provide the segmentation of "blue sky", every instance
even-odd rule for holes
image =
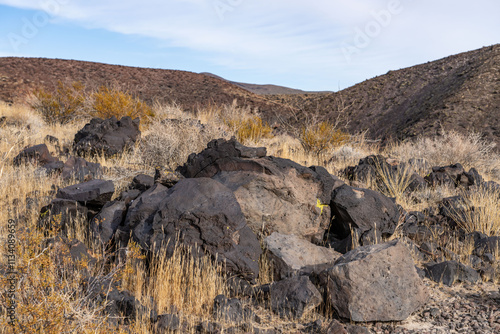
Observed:
[[[500,2],[489,0],[464,1],[460,0],[310,0],[163,0],[120,1],[92,0],[0,0],[0,56],[44,57],[83,60],[133,66],[183,70],[195,72],[210,72],[235,81],[264,84],[269,83],[307,90],[339,90],[386,72],[494,44],[500,43]]]

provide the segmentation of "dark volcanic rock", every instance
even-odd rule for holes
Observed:
[[[13,160],[13,164],[16,166],[27,163],[34,163],[40,165],[38,166],[43,166],[47,164],[57,162],[55,161],[59,161],[51,155],[46,145],[44,144],[40,144],[25,149],[16,156]]]
[[[138,174],[133,178],[131,186],[131,189],[137,189],[141,191],[144,191],[148,189],[154,185],[154,178],[148,175],[144,174]]]
[[[120,119],[119,122],[114,116],[105,120],[98,118],[94,118],[88,123],[75,135],[74,142],[74,150],[80,155],[90,154],[94,155],[103,153],[107,156],[112,156],[119,153],[132,146],[140,136],[139,125],[139,117],[133,120],[127,116]]]
[[[183,167],[178,169],[185,177],[197,177],[201,176],[210,177],[222,183],[233,191],[247,221],[248,226],[254,231],[268,235],[274,232],[286,234],[294,234],[315,242],[321,241],[330,221],[330,209],[329,205],[332,189],[344,183],[328,174],[324,168],[318,167],[307,168],[289,160],[272,157],[249,159],[243,158],[237,142],[233,139],[229,141],[218,139],[210,142],[205,150],[198,154],[191,156]]]
[[[400,241],[395,240],[388,243],[359,247],[347,253],[338,260],[332,268],[323,273],[328,289],[328,294],[331,304],[340,316],[357,322],[376,321],[402,321],[426,303],[428,296],[426,289],[416,271],[409,251]]]
[[[83,182],[90,178],[91,179],[96,179],[102,177],[104,171],[102,167],[99,163],[93,163],[89,162],[82,158],[72,156],[65,162],[62,171],[62,175],[63,179],[75,179],[80,182]]]
[[[294,235],[285,235],[275,232],[265,239],[265,242],[269,257],[273,264],[275,275],[275,279],[279,280],[291,276],[295,276],[303,274],[319,273],[328,267],[331,267],[336,260],[342,255],[333,249],[316,245],[306,240]]]
[[[362,245],[372,244],[392,235],[400,217],[400,212],[398,207],[392,200],[377,192],[368,189],[358,188],[354,188],[347,185],[344,185],[335,189],[332,193],[332,213],[334,217],[329,232],[334,241],[332,247],[341,252],[345,252],[351,249],[351,229],[356,233],[359,244]]]
[[[134,237],[141,239],[141,244],[156,245],[155,251],[161,247],[167,247],[167,254],[171,254],[177,242],[181,243],[191,248],[193,255],[203,255],[205,251],[213,256],[217,255],[217,260],[224,264],[228,273],[235,274],[252,280],[257,277],[259,270],[258,262],[261,251],[260,245],[255,235],[246,224],[245,218],[237,201],[231,190],[215,180],[207,178],[198,178],[194,179],[185,179],[178,182],[161,201],[160,207],[154,217],[150,234],[144,233],[140,235],[136,234],[137,226],[134,230]]]
[[[301,318],[304,313],[311,311],[321,304],[323,301],[319,292],[311,282],[307,276],[289,278],[273,283],[270,287],[271,307],[274,312],[283,317]]]
[[[66,199],[77,201],[89,207],[102,207],[109,201],[110,201],[115,190],[113,182],[108,180],[92,180],[90,181],[73,185],[59,189],[56,195],[57,198]]]
[[[123,222],[127,209],[125,202],[121,201],[113,201],[105,204],[101,211],[91,220],[90,227],[93,237],[92,239],[96,245],[101,245],[107,246],[112,239],[119,225]]]
[[[456,282],[460,282],[477,283],[480,279],[479,274],[473,269],[469,267],[455,261],[446,261],[441,263],[429,265],[426,265],[426,272],[428,277],[433,280],[437,282],[441,282],[446,285],[451,286]]]
[[[191,154],[188,158],[187,163],[177,169],[185,178],[203,177],[211,177],[221,171],[250,171],[265,172],[261,166],[252,160],[244,160],[242,154],[242,146],[233,138],[227,141],[223,139],[213,140],[207,144],[207,148],[198,154]],[[244,147],[243,152],[247,152],[246,156],[254,155],[258,156],[257,152],[254,154],[248,154],[253,149]]]
[[[161,203],[166,197],[169,189],[160,184],[156,184],[144,192],[132,202],[127,212],[127,214],[123,226],[124,235],[133,231],[134,240],[138,242],[145,249],[150,249],[149,239],[152,233],[153,217],[159,209]]]

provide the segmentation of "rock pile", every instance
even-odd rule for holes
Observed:
[[[450,259],[450,251],[427,242],[433,228],[442,228],[442,222],[450,218],[444,209],[437,213],[406,212],[390,198],[372,190],[348,185],[319,166],[305,167],[291,161],[266,155],[266,149],[244,147],[236,139],[210,141],[203,152],[189,156],[187,162],[176,171],[167,173],[158,169],[154,178],[143,174],[137,175],[128,188],[112,200],[115,191],[114,182],[96,179],[59,189],[51,203],[42,210],[39,227],[47,229],[57,215],[61,233],[78,226],[91,236],[94,243],[111,251],[123,249],[133,239],[148,258],[160,252],[170,256],[177,245],[183,245],[196,257],[209,256],[223,263],[227,273],[239,287],[232,296],[218,296],[214,302],[214,315],[226,321],[241,322],[254,321],[257,316],[241,304],[240,298],[249,298],[257,303],[263,299],[278,317],[299,319],[307,312],[329,305],[340,318],[356,322],[401,321],[425,307],[429,294],[422,280],[423,275],[450,286],[458,282],[478,282],[481,273],[498,276],[493,262],[500,243],[500,237],[489,237],[478,233],[463,235],[474,244],[472,267]],[[138,136],[138,124],[130,119],[92,120],[75,138],[75,152],[101,152],[115,154],[130,145]],[[413,174],[411,190],[445,183],[467,189],[486,184],[474,169],[466,173],[459,164],[433,169],[425,179]],[[369,177],[376,179],[376,170],[381,166],[391,173],[405,167],[379,156],[361,159],[359,165],[344,170],[349,180],[365,182]],[[15,159],[16,164],[32,161],[43,167],[57,163],[43,144],[22,151]],[[266,259],[274,265],[274,283],[256,286],[262,252],[259,237],[264,245]],[[73,168],[77,175],[98,175],[99,168],[73,156],[60,169],[64,176],[64,169]],[[308,328],[331,333],[351,332],[349,328],[334,322],[328,324],[310,323]],[[127,309],[130,316],[141,307],[131,296],[122,296],[116,309]],[[164,328],[183,328],[175,314],[155,316]],[[218,323],[202,323],[199,328],[218,328]],[[402,231],[402,239],[393,239],[398,224]],[[422,259],[421,268],[415,267],[412,257]],[[412,161],[422,168],[430,168],[422,161]],[[436,222],[434,227],[423,224],[430,219]],[[116,261],[122,261],[126,254],[122,253]]]

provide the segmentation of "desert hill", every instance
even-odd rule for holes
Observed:
[[[500,44],[495,45],[407,68],[389,72],[338,92],[309,93],[278,86],[234,83],[209,73],[195,73],[183,71],[121,66],[71,60],[5,57],[0,59],[0,101],[22,101],[26,93],[38,86],[55,87],[57,81],[81,81],[91,88],[102,85],[116,85],[148,102],[175,103],[185,110],[192,110],[212,104],[230,104],[236,99],[239,104],[259,109],[264,119],[271,123],[279,119],[295,126],[316,116],[336,120],[340,112],[347,130],[352,133],[367,131],[369,137],[382,140],[411,138],[419,135],[434,136],[444,131],[454,130],[464,133],[473,131],[482,133],[486,140],[495,141],[500,148]]]
[[[487,47],[396,71],[391,71],[384,75],[370,79],[351,87],[335,93],[291,95],[279,95],[270,97],[278,102],[287,104],[301,110],[306,114],[317,112],[334,120],[341,110],[350,132],[368,131],[369,137],[386,139],[390,138],[403,139],[420,135],[433,136],[444,130],[456,130],[462,132],[472,131],[481,132],[487,140],[494,140],[500,147],[500,44]]]
[[[280,95],[297,94],[316,93],[314,92],[308,92],[298,89],[291,88],[277,85],[269,84],[256,84],[246,83],[231,81],[211,73],[204,72],[200,74],[202,74],[222,80],[227,81],[233,84],[251,92],[256,94],[263,95]]]
[[[198,108],[213,104],[219,105],[230,104],[236,99],[239,105],[258,108],[265,118],[271,121],[278,115],[286,114],[288,108],[283,105],[272,102],[224,80],[201,74],[183,71],[133,67],[82,61],[55,59],[5,57],[0,59],[0,100],[8,102],[23,101],[27,93],[37,87],[43,86],[49,89],[54,88],[59,80],[66,82],[80,81],[90,88],[94,88],[104,85],[116,86],[149,103],[157,101],[161,103],[175,103],[184,109],[194,111]]]

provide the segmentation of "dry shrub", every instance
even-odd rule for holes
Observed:
[[[106,119],[114,116],[118,119],[125,116],[129,116],[132,118],[140,117],[142,121],[146,121],[150,117],[154,116],[153,110],[150,106],[126,92],[119,90],[110,88],[102,85],[99,89],[90,96],[91,102],[91,115],[99,118]]]
[[[145,165],[153,167],[161,166],[173,169],[177,166],[186,162],[188,156],[192,153],[197,153],[204,149],[210,140],[226,136],[217,128],[207,125],[203,125],[195,120],[157,120],[152,121],[148,128],[143,135],[139,147],[140,154]]]
[[[236,133],[236,137],[239,142],[243,144],[254,143],[258,142],[264,138],[272,138],[272,128],[266,123],[258,116],[249,116],[248,118],[238,119],[229,119],[225,120],[225,124]]]
[[[56,123],[65,124],[69,122],[84,112],[86,96],[85,95],[85,86],[80,82],[74,82],[68,85],[59,80],[55,91],[53,92],[40,88],[36,89],[32,94],[29,103],[33,109],[40,113],[43,118],[48,124],[52,124]]]
[[[343,145],[349,141],[350,136],[337,128],[336,126],[328,121],[324,121],[316,123],[308,124],[302,127],[298,137],[305,151],[313,153],[319,156],[324,152]]]
[[[453,131],[449,132],[445,132],[442,136],[433,138],[420,138],[414,141],[408,141],[386,148],[387,153],[396,157],[403,161],[407,161],[412,158],[424,158],[433,166],[444,166],[456,163],[462,164],[466,169],[474,167],[481,172],[493,176],[500,172],[500,156],[494,152],[495,143],[491,143],[484,141],[479,133],[471,133],[466,135]]]
[[[32,108],[40,114],[48,124],[52,124],[56,123],[65,124],[77,118],[87,118],[91,116],[105,119],[114,116],[119,119],[124,116],[129,116],[133,118],[139,117],[145,122],[154,115],[153,110],[149,105],[139,99],[134,97],[128,93],[119,89],[102,86],[94,92],[89,92],[81,82],[74,82],[68,85],[58,80],[57,89],[54,91],[50,91],[43,88],[36,89],[31,95],[29,102]]]

